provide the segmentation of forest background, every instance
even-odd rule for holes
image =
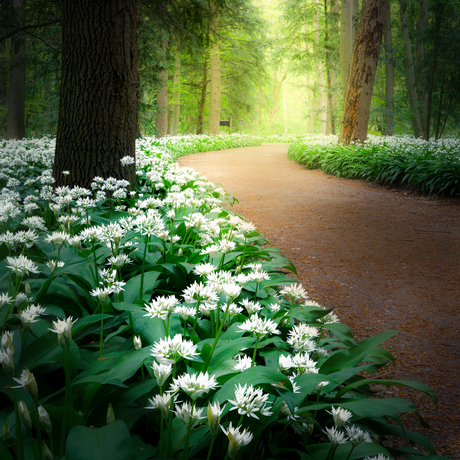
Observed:
[[[173,2],[150,1],[138,2],[138,92],[137,103],[139,136],[158,136],[193,133],[241,132],[260,135],[277,133],[282,134],[339,133],[354,37],[359,19],[361,2],[354,0],[228,0],[224,2],[200,2],[181,0]],[[411,134],[426,138],[457,134],[460,120],[460,51],[459,2],[455,0],[395,0],[386,2],[384,33],[372,96],[369,131],[374,134]],[[10,138],[56,136],[61,75],[61,2],[37,0],[2,0],[0,8],[0,136]],[[225,120],[230,126],[219,126]]]

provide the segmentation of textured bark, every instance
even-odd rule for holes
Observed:
[[[352,22],[353,16],[352,11],[352,0],[342,0],[341,4],[340,47],[340,68],[343,100],[345,103],[345,95],[347,87],[348,75],[351,61],[353,46],[353,31]]]
[[[158,74],[157,104],[156,122],[156,126],[159,136],[163,137],[167,135],[168,121],[168,70],[163,68]],[[168,45],[165,39],[162,44],[165,53]]]
[[[173,113],[171,118],[171,122],[170,135],[177,135],[180,117],[180,69],[181,65],[180,52],[178,49],[175,56],[175,66],[173,82]]]
[[[135,143],[137,132],[137,12],[135,0],[81,0],[77,2],[64,0],[62,4],[62,62],[61,87],[54,170],[57,185],[64,185],[62,170],[70,170],[66,184],[89,187],[94,176],[123,178],[128,180],[128,168],[121,165],[120,159],[125,156],[135,156]],[[135,168],[131,165],[131,180],[135,182]]]
[[[383,120],[383,135],[392,136],[394,127],[394,69],[392,43],[391,18],[391,8],[390,1],[386,1],[385,10],[384,37],[385,58],[386,62],[385,67],[386,78],[385,83],[385,110]]]
[[[356,35],[347,87],[346,99],[339,142],[347,144],[357,141],[361,142],[366,141],[372,94],[375,78],[377,65],[382,41],[384,17],[385,0],[364,0]]]
[[[218,9],[215,2],[211,2],[211,5],[213,17],[211,25],[211,30],[214,35],[214,42],[211,47],[210,54],[210,104],[210,108],[208,130],[208,135],[214,135],[219,134],[220,130],[221,95],[221,70],[220,51],[218,34],[219,32],[219,16]]]
[[[25,80],[26,74],[25,57],[26,49],[25,38],[22,33],[18,33],[11,38],[11,51],[10,74],[8,93],[8,111],[7,118],[6,139],[21,139],[25,137]],[[12,5],[15,12],[16,20],[19,25],[25,24],[25,0],[14,0]]]
[[[201,90],[201,95],[198,106],[198,112],[197,121],[196,134],[203,134],[203,113],[206,100],[206,96],[208,81],[208,62],[205,57],[203,65],[203,76]]]
[[[415,72],[410,40],[407,9],[407,4],[406,0],[400,0],[401,28],[404,50],[406,73],[406,79],[408,91],[410,108],[412,112],[412,121],[414,134],[417,138],[423,135],[419,109],[419,103],[416,90],[415,76]]]
[[[425,88],[424,70],[425,50],[425,36],[428,14],[428,0],[420,0],[420,6],[419,17],[416,26],[416,44],[415,48],[416,56],[416,71],[417,79],[416,77],[417,92],[420,109],[420,114],[422,129],[426,126],[427,106],[427,94]]]

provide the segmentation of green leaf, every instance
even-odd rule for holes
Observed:
[[[127,303],[133,303],[141,298],[147,301],[150,299],[154,290],[159,284],[158,278],[162,273],[155,271],[148,271],[144,273],[144,286],[142,296],[140,292],[141,274],[129,279],[124,287],[125,288],[124,295],[124,301]]]
[[[124,422],[117,419],[114,423],[100,428],[91,429],[86,427],[78,426],[73,427],[67,438],[65,455],[67,460],[136,460],[136,455],[129,431]]]

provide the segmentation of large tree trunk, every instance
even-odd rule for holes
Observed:
[[[356,35],[347,87],[346,99],[339,142],[347,144],[357,141],[361,142],[366,141],[371,101],[377,66],[382,40],[384,19],[385,0],[364,0],[362,7],[359,24]]]
[[[392,42],[391,19],[391,6],[390,1],[387,1],[385,8],[384,41],[385,55],[385,67],[386,76],[385,85],[385,110],[383,120],[383,135],[388,136],[392,136],[394,127],[394,70]]]
[[[352,23],[353,15],[352,0],[342,0],[341,5],[340,46],[340,69],[343,101],[345,102],[345,92],[346,94],[348,76],[351,60],[353,47],[353,43],[352,39],[353,35],[353,30]]]
[[[428,0],[420,0],[420,6],[419,17],[416,26],[416,44],[415,48],[416,54],[416,73],[417,77],[416,82],[418,99],[420,106],[420,114],[422,129],[426,126],[427,106],[427,96],[425,86],[424,71],[425,49],[425,33],[428,15]]]
[[[156,126],[159,136],[163,137],[167,135],[168,121],[168,70],[163,68],[158,74],[157,104],[156,122]],[[167,39],[162,42],[163,51],[166,52],[168,45]]]
[[[122,166],[120,160],[126,156],[135,157],[135,143],[137,132],[137,9],[135,0],[81,0],[77,2],[70,0],[62,0],[62,59],[61,88],[54,169],[53,173],[58,186],[64,184],[63,170],[71,171],[66,184],[89,187],[95,176],[129,179],[128,168]],[[135,166],[131,165],[131,185],[135,187]]]
[[[210,52],[210,103],[210,108],[208,130],[208,135],[216,135],[220,133],[220,122],[221,100],[221,70],[220,51],[218,34],[219,32],[219,15],[218,8],[214,0],[211,4],[213,17],[211,25],[211,31],[215,37]]]
[[[181,63],[180,56],[180,50],[178,49],[176,53],[175,60],[175,66],[173,84],[173,112],[171,122],[170,135],[177,135],[180,117],[180,67]]]
[[[412,54],[409,30],[407,8],[407,4],[406,0],[399,0],[401,17],[401,26],[404,50],[406,73],[406,79],[408,90],[410,107],[412,114],[412,123],[415,137],[421,137],[423,133],[419,109],[419,103],[416,90],[415,75],[414,64]]]
[[[17,33],[11,39],[11,51],[10,76],[8,94],[8,109],[7,120],[6,139],[21,139],[25,137],[25,82],[26,74],[25,57],[26,49],[25,38],[23,34]],[[13,4],[16,20],[15,22],[20,26],[25,24],[25,0],[14,0]]]
[[[198,105],[198,112],[197,121],[196,134],[198,135],[203,133],[203,114],[205,105],[207,88],[208,82],[208,62],[205,56],[203,66],[203,76],[201,88],[201,96]]]

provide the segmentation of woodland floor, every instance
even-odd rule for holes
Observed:
[[[421,429],[416,417],[404,417],[410,429],[421,431],[428,437],[442,456],[460,460],[460,198],[444,198],[420,196],[402,188],[387,187],[327,175],[320,171],[310,171],[287,159],[287,144],[264,144],[260,146],[197,154],[179,158],[179,165],[191,167],[211,181],[219,183],[240,201],[232,209],[256,225],[273,246],[278,247],[296,266],[299,280],[312,298],[327,307],[333,306],[341,321],[348,325],[358,341],[387,330],[397,330],[402,332],[382,345],[396,357],[396,367],[392,367],[380,377],[423,382],[434,389],[438,397],[438,408],[424,394],[400,387],[381,387],[382,396],[407,398],[416,404],[420,413],[431,426],[431,430]]]

